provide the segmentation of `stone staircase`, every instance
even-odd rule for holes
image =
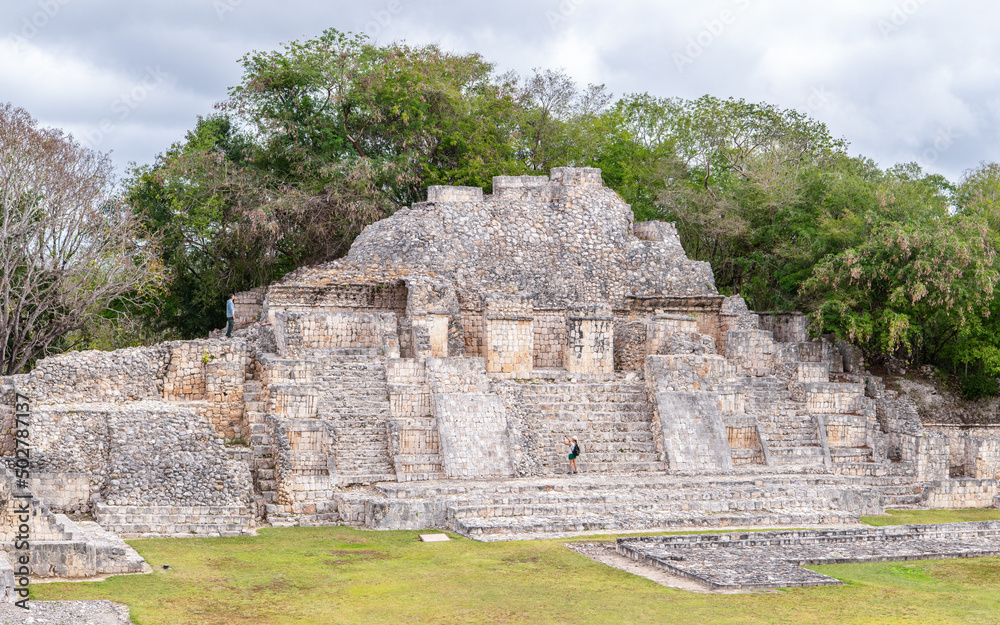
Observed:
[[[424,363],[413,359],[397,359],[390,362],[387,374],[391,413],[392,417],[389,422],[390,444],[396,477],[399,482],[441,479],[445,479],[437,419],[432,415],[431,392]]]
[[[330,359],[326,364],[330,381],[323,398],[319,401],[318,416],[331,424],[335,430],[334,457],[337,484],[346,486],[396,480],[395,468],[390,457],[387,423],[390,417],[389,393],[386,378],[385,359],[375,355],[362,354],[358,355],[340,355]]]
[[[924,508],[923,494],[926,484],[900,479],[884,478],[880,487],[883,494],[883,505],[887,509]]]
[[[93,522],[75,521],[63,514],[54,513],[38,496],[23,497],[29,493],[17,493],[15,476],[0,463],[0,500],[4,501],[4,513],[16,521],[0,526],[0,539],[8,553],[8,558],[23,554],[13,549],[20,533],[24,524],[17,520],[16,509],[25,505],[30,512],[28,520],[32,574],[38,577],[84,578],[104,574],[108,575],[148,572],[149,568],[142,557],[119,537]]]
[[[357,499],[345,498],[340,502],[347,516],[359,524],[385,529],[402,528],[442,527],[479,540],[501,540],[554,537],[590,532],[659,530],[672,528],[855,523],[859,515],[881,512],[879,490],[858,480],[837,477],[769,472],[750,475],[687,477],[659,475],[637,476],[611,475],[473,482],[428,482],[376,485],[380,498]]]
[[[254,510],[256,518],[263,518],[268,505],[277,505],[277,496],[274,472],[274,462],[273,447],[266,421],[267,407],[261,381],[249,379],[245,382],[244,403],[245,417],[249,433],[249,444],[252,451],[251,475],[254,487]]]
[[[745,393],[746,413],[756,417],[765,435],[774,467],[810,467],[819,468],[824,466],[824,455],[815,421],[807,411],[805,402],[793,400],[787,382],[774,377],[749,378]]]
[[[594,382],[523,383],[519,385],[523,412],[530,417],[537,433],[537,441],[544,471],[562,475],[568,471],[568,447],[563,444],[564,436],[578,439],[583,452],[577,462],[579,473],[636,473],[665,470],[653,436],[653,409],[647,398],[646,389],[642,382],[607,381]]]
[[[392,425],[396,430],[400,439],[401,452],[393,456],[394,468],[398,481],[412,481],[438,479],[444,479],[443,460],[440,449],[440,442],[436,419],[432,415],[422,417],[408,417],[404,419],[396,419]]]

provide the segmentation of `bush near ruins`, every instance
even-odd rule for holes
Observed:
[[[83,148],[60,131],[40,128],[26,111],[4,103],[0,107],[0,283],[0,367],[5,375],[22,372],[34,361],[52,351],[67,348],[67,336],[118,314],[140,295],[156,286],[160,270],[156,253],[131,211],[113,196],[112,166],[107,156]]]

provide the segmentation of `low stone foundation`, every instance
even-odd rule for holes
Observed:
[[[235,536],[253,534],[253,518],[248,508],[243,506],[119,506],[97,505],[97,521],[101,526],[126,538],[161,536],[201,535],[208,536]]]
[[[839,580],[801,568],[810,565],[881,562],[908,560],[989,557],[1000,555],[1000,521],[987,522],[902,526],[879,528],[777,531],[754,533],[739,532],[705,535],[669,536],[617,539],[617,553],[639,562],[700,582],[713,589],[744,589],[831,585],[841,585]]]

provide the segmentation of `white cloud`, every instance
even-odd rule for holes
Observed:
[[[615,94],[646,91],[663,96],[733,96],[806,111],[883,165],[924,158],[947,131],[956,136],[927,166],[953,177],[982,160],[1000,160],[1000,66],[1000,41],[993,34],[1000,7],[984,0],[948,4],[926,0],[842,0],[835,3],[807,3],[790,0],[716,0],[700,3],[638,0],[609,3],[596,0],[512,0],[506,3],[400,0],[347,1],[291,0],[279,5],[251,0],[221,0],[233,8],[220,16],[211,0],[176,0],[170,3],[59,0],[8,0],[0,27],[0,98],[25,107],[44,123],[83,131],[116,114],[110,108],[144,79],[147,67],[161,67],[174,81],[155,90],[102,140],[102,149],[114,149],[116,162],[149,161],[192,126],[197,115],[212,114],[212,107],[240,77],[239,57],[253,49],[272,49],[291,39],[317,36],[325,27],[368,33],[383,41],[434,42],[460,52],[477,51],[503,69],[566,68],[578,83],[605,83]],[[45,23],[29,36],[30,49],[19,53],[2,34],[20,34],[32,19]],[[675,57],[695,42],[698,56],[679,71]],[[37,14],[55,1],[60,9],[40,19]]]

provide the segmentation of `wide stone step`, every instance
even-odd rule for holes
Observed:
[[[597,514],[607,517],[620,517],[632,515],[650,515],[700,512],[717,513],[750,512],[758,513],[780,511],[792,512],[802,510],[839,509],[836,503],[827,498],[791,498],[772,497],[746,500],[716,500],[661,502],[629,502],[615,503],[583,502],[500,504],[488,504],[449,507],[449,516],[456,519],[518,517],[527,516],[551,516],[577,517],[589,514]]]
[[[659,530],[712,527],[739,527],[851,523],[857,522],[858,514],[827,510],[803,511],[792,512],[772,512],[723,514],[707,513],[635,515],[624,518],[610,518],[602,515],[586,514],[571,518],[556,516],[517,517],[513,518],[455,519],[452,526],[453,531],[481,540],[511,540],[527,538],[557,537],[581,532]]]
[[[658,452],[650,434],[650,439],[642,439],[619,437],[597,438],[593,437],[580,441],[582,456],[600,453],[610,454],[619,453],[654,453]],[[546,444],[540,444],[538,448],[544,453],[551,453],[564,456],[568,455],[570,449],[560,440]]]
[[[655,459],[655,455],[648,455],[646,460],[628,462],[624,461],[604,462],[578,460],[577,466],[580,475],[603,474],[638,473],[661,472],[665,469],[664,463]],[[569,463],[565,459],[562,463],[554,465],[544,465],[558,475],[566,474],[569,470]]]
[[[824,456],[822,448],[818,446],[798,446],[794,447],[771,447],[769,450],[773,463],[777,466],[816,465],[824,463]]]
[[[396,482],[396,474],[390,470],[388,471],[374,471],[366,473],[360,472],[342,473],[338,473],[336,477],[337,483],[343,486],[372,484],[380,482]]]
[[[640,435],[652,433],[651,423],[646,421],[625,422],[569,421],[562,422],[544,421],[537,424],[541,436],[561,440],[562,436],[571,432],[618,433]]]
[[[249,533],[254,524],[249,509],[244,506],[116,506],[98,505],[96,513],[98,523],[103,528],[129,538],[147,536],[172,535],[189,535],[194,534],[220,536],[234,536]]]

